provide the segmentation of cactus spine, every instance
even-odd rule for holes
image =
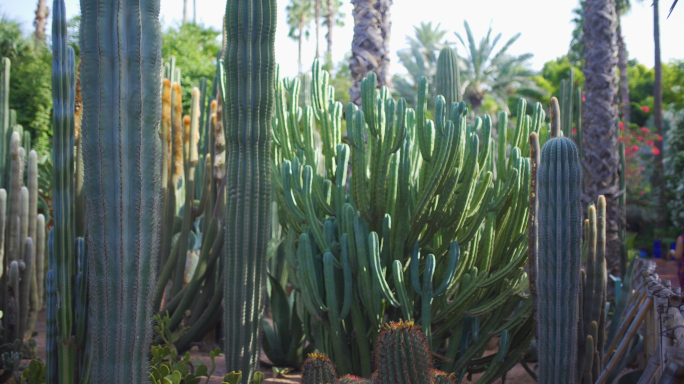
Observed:
[[[581,173],[577,146],[569,138],[552,138],[542,148],[540,161],[537,172],[538,211],[537,216],[538,260],[537,284],[538,304],[538,343],[540,363],[539,383],[569,384],[577,382],[578,375],[577,362],[578,355],[579,291],[581,252],[582,220],[580,200],[581,188]]]
[[[226,116],[226,194],[225,287],[224,296],[225,352],[228,371],[240,370],[249,378],[257,367],[261,345],[261,321],[263,313],[267,245],[270,237],[271,183],[271,167],[270,154],[271,146],[270,127],[274,101],[276,5],[275,0],[228,0],[226,10],[227,43],[225,53],[225,80],[221,83]]]
[[[150,298],[154,292],[157,252],[159,242],[160,202],[161,144],[158,130],[161,114],[161,31],[159,23],[159,0],[83,0],[81,4],[82,28],[90,33],[81,35],[83,117],[82,122],[82,141],[86,211],[95,213],[86,216],[87,248],[95,251],[88,254],[88,281],[91,316],[87,334],[89,353],[92,358],[92,382],[147,382],[149,377],[147,364],[152,331],[152,310]]]

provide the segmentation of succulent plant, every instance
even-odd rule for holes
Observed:
[[[337,376],[335,367],[328,357],[324,354],[316,353],[308,354],[308,358],[304,362],[302,366],[302,384],[306,384],[337,383]]]

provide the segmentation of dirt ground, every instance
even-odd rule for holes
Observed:
[[[45,362],[46,354],[45,336],[46,330],[45,311],[42,311],[39,315],[35,330],[38,334],[35,339],[37,346],[37,356]],[[535,382],[523,368],[519,363],[507,374],[505,383],[510,384],[531,384]],[[276,378],[274,378],[272,370],[268,369],[261,369],[266,378],[265,383],[301,383],[301,374],[297,372]],[[224,365],[223,358],[216,358],[217,365],[216,370],[210,379],[208,384],[220,384],[224,376],[227,372]],[[210,368],[211,362],[208,352],[199,351],[197,347],[191,348],[191,362],[200,359]],[[480,375],[473,375],[472,382],[476,382]],[[263,352],[261,358],[264,361],[269,361]],[[501,378],[494,383],[502,383]],[[496,351],[487,351],[487,355]],[[462,383],[470,383],[467,379]]]

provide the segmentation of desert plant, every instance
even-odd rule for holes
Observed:
[[[286,248],[286,257],[296,273],[287,277],[303,300],[306,310],[300,313],[308,339],[335,361],[339,373],[370,376],[371,353],[381,324],[401,318],[421,324],[430,344],[443,356],[442,369],[460,375],[471,368],[469,362],[485,351],[489,338],[509,329],[512,346],[499,373],[519,357],[513,349],[531,342],[530,302],[526,298],[527,280],[522,268],[527,258],[525,236],[528,210],[529,162],[521,148],[529,132],[538,131],[544,115],[539,106],[539,116],[519,118],[508,157],[507,134],[499,134],[500,145],[495,155],[490,135],[493,122],[487,117],[475,119],[474,125],[467,125],[465,103],[446,105],[441,95],[436,101],[435,122],[426,118],[427,79],[420,80],[418,110],[407,108],[404,100],[392,100],[385,89],[377,90],[373,74],[362,83],[363,109],[348,104],[345,112],[348,144],[341,141],[343,106],[334,101],[327,74],[316,61],[313,67],[311,88],[312,104],[299,107],[299,80],[276,81],[276,117],[273,128],[275,143],[273,161],[276,199],[281,210],[280,222],[293,245]],[[479,320],[482,338],[468,338],[467,317]],[[312,142],[313,126],[321,128],[322,148],[318,153]],[[506,132],[506,114],[499,116],[499,132]],[[491,358],[479,365],[486,368]],[[447,107],[452,113],[446,118]]]
[[[159,199],[161,195],[161,144],[158,130],[161,114],[160,96],[161,74],[161,33],[159,19],[159,0],[143,0],[140,4],[124,6],[114,1],[85,1],[81,3],[82,29],[92,33],[81,34],[81,77],[83,104],[82,134],[84,181],[86,211],[98,213],[86,215],[87,249],[98,250],[88,255],[88,276],[90,320],[88,330],[88,347],[92,362],[91,381],[96,382],[144,382],[149,379],[147,361],[152,335],[152,308],[150,298],[154,292],[157,248],[160,238]],[[117,49],[119,42],[126,42],[127,49]],[[117,314],[117,321],[112,321],[112,314]]]
[[[224,300],[225,352],[228,371],[239,369],[249,377],[256,370],[261,346],[261,321],[263,313],[266,272],[266,252],[270,236],[271,184],[271,140],[270,127],[274,103],[275,63],[275,37],[276,21],[275,0],[251,0],[247,1],[229,0],[226,7],[226,47],[224,55],[225,68],[221,74],[221,89],[225,110],[226,175],[225,246],[224,271],[225,281]]]
[[[302,365],[302,384],[336,383],[337,377],[335,367],[328,357],[324,354],[318,353],[313,353],[308,355],[308,357]]]

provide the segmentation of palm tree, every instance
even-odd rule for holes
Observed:
[[[664,134],[663,129],[662,106],[662,72],[659,25],[659,0],[652,0],[654,22],[653,26],[654,30],[655,56],[654,64],[655,68],[654,91],[654,108],[653,115],[656,132],[662,137]],[[654,157],[655,169],[653,180],[653,185],[658,191],[658,213],[655,217],[659,218],[655,222],[656,229],[662,229],[666,210],[666,203],[664,193],[663,141],[656,141],[655,144],[658,151]],[[677,1],[671,6],[674,7]]]
[[[434,79],[439,51],[445,46],[450,44],[443,38],[448,31],[440,29],[440,23],[433,27],[432,22],[427,23],[421,22],[419,26],[414,26],[415,37],[406,36],[409,47],[397,52],[400,63],[408,70],[408,76],[403,76],[395,75],[393,79],[393,85],[398,96],[403,97],[410,103],[415,103],[417,86],[419,79],[423,76],[429,79],[430,84],[434,85]],[[431,109],[431,105],[434,105],[435,90],[434,86],[429,88],[430,96],[428,99],[428,108]]]
[[[617,47],[616,20],[617,16],[615,0],[586,0],[584,12],[584,24],[583,33],[585,45],[584,56],[585,91],[584,118],[583,180],[584,184],[583,204],[587,204],[592,201],[597,201],[598,195],[604,195],[607,201],[606,236],[606,255],[608,271],[613,272],[619,267],[620,257],[620,243],[618,235],[618,227],[620,208],[618,203],[619,187],[619,158],[616,132],[618,116],[618,107],[616,100],[618,90],[617,67]]]
[[[346,16],[340,9],[343,4],[341,0],[326,0],[323,3],[323,10],[325,19],[323,23],[326,27],[328,31],[326,35],[327,48],[326,55],[326,62],[327,70],[332,69],[332,56],[333,34],[333,29],[336,25],[340,27],[344,26],[344,17]]]
[[[391,28],[390,11],[392,0],[352,0],[354,21],[355,25],[352,43],[352,56],[350,60],[350,67],[352,82],[350,93],[351,102],[360,105],[361,101],[360,88],[360,81],[371,72],[375,72],[377,76],[377,83],[379,87],[386,86],[391,89],[391,77],[389,69],[390,63],[390,43]]]
[[[35,17],[34,24],[35,28],[34,37],[36,41],[45,42],[45,32],[47,23],[47,19],[49,11],[45,0],[38,0],[37,8],[35,12]]]
[[[626,45],[622,34],[621,23],[621,17],[629,11],[631,7],[630,0],[616,0],[617,22],[617,32],[618,58],[618,66],[620,77],[620,84],[619,86],[620,92],[622,119],[626,124],[631,121],[630,112],[628,73],[628,66]]]
[[[526,61],[533,56],[530,52],[519,56],[510,55],[506,52],[514,42],[520,37],[520,33],[516,34],[505,43],[501,49],[495,52],[495,48],[501,37],[500,33],[491,39],[492,30],[491,25],[486,36],[477,45],[467,21],[464,22],[468,43],[467,45],[459,33],[455,33],[467,52],[466,69],[461,74],[463,80],[460,92],[474,110],[479,110],[487,94],[498,104],[500,108],[508,112],[508,98],[515,94],[527,98],[537,99],[545,92],[539,88],[532,79],[533,72],[525,67]]]
[[[317,59],[319,59],[320,52],[319,48],[320,34],[320,28],[321,6],[321,0],[314,0],[315,2],[315,17],[314,15],[315,21],[315,44],[316,42],[315,57]]]
[[[310,0],[291,0],[290,4],[286,7],[287,17],[287,23],[290,28],[288,35],[289,37],[298,41],[298,73],[302,74],[302,47],[303,37],[308,39],[310,32],[310,26],[313,16],[312,4]]]
[[[185,24],[187,23],[189,16],[189,1],[191,0],[184,0],[183,7],[183,16],[182,23]]]

